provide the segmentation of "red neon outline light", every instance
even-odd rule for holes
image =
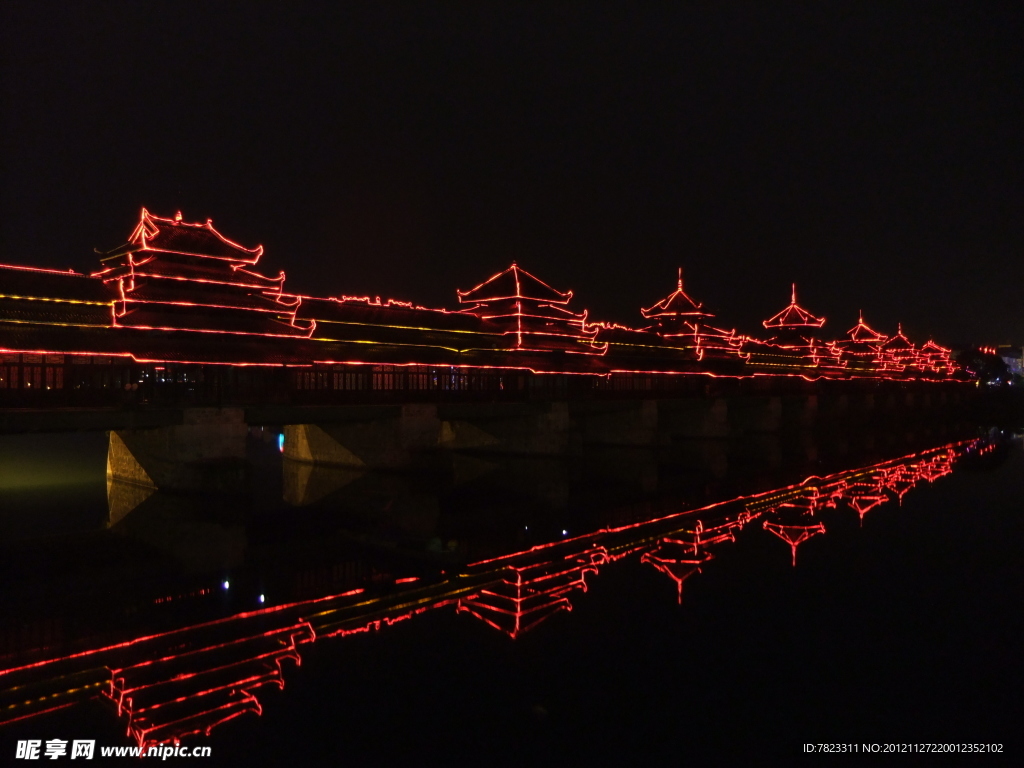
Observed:
[[[786,308],[767,320],[763,321],[764,328],[795,328],[810,327],[821,328],[825,322],[825,317],[817,318],[797,304],[796,291],[796,283],[792,284],[791,302]]]
[[[280,661],[285,658],[301,664],[297,646],[318,639],[310,620],[357,607],[368,611],[355,627],[322,632],[321,637],[354,634],[389,626],[436,607],[454,604],[507,633],[502,617],[511,618],[513,637],[526,631],[554,612],[571,609],[566,594],[587,587],[586,576],[608,563],[642,550],[642,559],[655,567],[700,565],[712,557],[700,547],[735,539],[735,532],[758,518],[762,512],[749,509],[811,509],[830,505],[856,488],[858,495],[897,476],[932,481],[951,472],[956,455],[979,443],[973,439],[821,478],[816,477],[776,490],[722,501],[697,509],[559,540],[467,566],[468,574],[486,564],[497,579],[462,598],[450,597],[467,589],[446,581],[433,586],[450,590],[438,596],[427,595],[417,586],[406,601],[389,609],[397,613],[370,619],[383,597],[344,606],[327,607],[313,614],[302,609],[362,593],[363,589],[265,608],[108,646],[0,671],[1,676],[112,650],[139,648],[141,643],[156,640],[165,642],[166,653],[123,666],[112,665],[109,696],[128,719],[128,732],[142,746],[209,732],[219,724],[250,711],[260,714],[263,710],[252,691],[266,684],[285,685]],[[297,610],[304,616],[264,632],[231,637],[220,642],[189,645],[187,633],[216,625],[233,626],[240,620]],[[280,637],[285,644],[249,655],[244,658],[170,676],[157,668],[164,662],[206,658],[212,651]],[[744,510],[705,528],[704,518],[696,518],[692,527],[654,539],[655,549],[647,553],[650,532],[664,521],[682,519],[746,502]],[[825,530],[823,525],[786,526],[765,521],[762,526],[790,544],[795,561],[797,545]],[[160,723],[145,714],[183,703],[198,704],[198,708]],[[614,553],[599,542],[608,534],[633,531],[640,536],[618,544]],[[172,685],[191,684],[201,679],[213,684],[187,694],[162,693]],[[157,679],[129,681],[125,671],[152,668]],[[241,673],[233,682],[215,682],[220,672]],[[136,697],[148,691],[155,699],[136,705]],[[682,547],[681,557],[663,550],[667,547]],[[396,579],[395,584],[414,583],[418,577]]]

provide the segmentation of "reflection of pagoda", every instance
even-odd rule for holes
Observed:
[[[659,571],[670,577],[677,586],[677,600],[681,605],[683,585],[686,580],[695,573],[699,573],[703,564],[713,559],[713,554],[706,548],[723,542],[736,542],[736,532],[749,523],[754,517],[746,509],[737,516],[724,519],[706,528],[702,519],[697,519],[693,528],[684,528],[660,540],[656,548],[641,555],[641,562],[650,564]]]
[[[275,336],[310,336],[315,326],[313,321],[297,321],[295,316],[302,299],[283,296],[284,272],[272,279],[252,270],[262,254],[262,246],[247,249],[225,238],[214,229],[210,220],[204,224],[183,222],[180,212],[172,219],[156,217],[143,208],[139,223],[125,245],[102,255],[103,269],[93,275],[115,290],[117,297],[113,310],[113,324],[143,329],[208,331]]]
[[[200,733],[208,736],[214,727],[246,713],[262,713],[262,707],[255,694],[266,685],[284,688],[282,665],[284,659],[299,665],[298,643],[311,642],[316,637],[307,623],[270,630],[253,629],[251,635],[238,636],[237,629],[225,627],[219,621],[203,626],[136,641],[131,650],[134,659],[125,665],[110,670],[111,684],[105,694],[117,707],[118,714],[126,718],[128,732],[142,748]]]
[[[701,303],[696,302],[686,294],[683,288],[682,271],[680,267],[676,290],[649,308],[640,310],[645,319],[654,321],[654,325],[648,328],[667,340],[694,350],[698,359],[703,359],[708,355],[713,357],[739,356],[741,343],[733,330],[724,330],[708,324],[706,320],[714,317],[713,313],[706,311]]]
[[[816,338],[813,332],[824,325],[826,319],[816,317],[797,303],[796,288],[793,283],[790,304],[777,314],[763,322],[763,326],[775,334],[765,342],[750,342],[753,349],[763,346],[775,349],[772,355],[799,359],[806,365],[832,367],[843,367],[840,351],[835,345]]]
[[[682,605],[682,594],[684,582],[693,575],[700,572],[703,564],[713,559],[714,555],[700,546],[672,539],[663,539],[654,550],[644,553],[641,557],[641,562],[652,565],[655,569],[668,576],[676,584],[677,592],[677,602]]]
[[[261,713],[261,692],[285,685],[281,669],[300,662],[300,649],[306,644],[378,630],[437,608],[454,605],[515,638],[557,612],[570,609],[570,593],[587,588],[586,577],[610,562],[643,552],[641,560],[672,578],[681,597],[682,584],[712,558],[711,547],[735,539],[738,532],[766,513],[773,517],[762,526],[790,546],[795,564],[797,546],[826,530],[811,514],[841,498],[864,499],[894,484],[930,482],[950,473],[959,457],[979,457],[999,450],[999,444],[976,440],[963,442],[765,492],[598,530],[571,540],[558,540],[469,565],[457,575],[437,579],[414,576],[397,578],[373,566],[352,577],[372,588],[356,587],[344,576],[346,592],[325,595],[323,590],[339,585],[339,566],[326,582],[303,564],[295,575],[295,590],[305,593],[300,599],[136,637],[138,616],[135,609],[123,613],[132,623],[123,630],[100,621],[101,635],[77,628],[78,620],[63,623],[72,633],[63,637],[35,631],[39,624],[22,624],[23,632],[7,632],[0,676],[0,724],[37,716],[102,695],[111,702],[139,746],[173,742],[198,734],[208,735],[221,724],[248,713]],[[219,583],[185,595],[158,597],[159,621],[186,621],[195,603],[177,600],[221,592]],[[149,590],[131,593],[125,607],[141,606]]]
[[[807,516],[814,516],[823,509],[835,507],[835,495],[831,493],[822,493],[817,486],[807,486],[797,495],[786,500],[774,507],[775,514],[784,514],[791,518],[801,518]]]
[[[877,482],[860,481],[849,485],[847,489],[846,501],[847,505],[858,513],[861,523],[868,512],[889,501],[890,497],[884,493],[884,488]]]
[[[886,490],[894,494],[899,502],[902,503],[903,496],[916,485],[918,478],[912,467],[908,465],[900,465],[885,473],[883,483]]]
[[[509,348],[517,350],[562,350],[569,352],[588,354],[604,354],[608,345],[595,342],[598,329],[587,323],[587,312],[573,313],[566,306],[572,298],[572,292],[560,292],[519,267],[514,261],[511,266],[468,291],[457,291],[460,303],[470,305],[462,311],[480,317],[510,339]]]
[[[818,522],[813,524],[793,525],[778,524],[765,521],[763,527],[790,545],[792,552],[792,565],[796,567],[797,547],[802,543],[816,535],[826,533],[824,523]]]
[[[778,504],[772,509],[771,514],[775,521],[764,520],[763,524],[764,528],[790,545],[792,552],[792,561],[794,568],[796,564],[797,546],[816,535],[826,533],[825,525],[814,518],[815,514],[824,507],[834,506],[834,498],[832,494],[821,494],[816,487],[807,487],[798,494]]]
[[[508,634],[514,639],[562,610],[571,611],[572,607],[567,594],[576,590],[587,591],[586,575],[596,573],[599,567],[608,561],[607,551],[602,547],[593,547],[567,558],[509,567],[505,576],[496,584],[483,589],[477,594],[459,601],[457,611],[469,613],[492,627]]]
[[[951,452],[945,452],[934,456],[919,465],[919,476],[930,483],[953,472],[954,457]]]

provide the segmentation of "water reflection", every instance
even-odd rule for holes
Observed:
[[[95,564],[64,578],[94,579],[95,591],[132,573],[133,584],[84,600],[75,593],[62,602],[54,596],[62,583],[56,576],[48,594],[45,586],[20,589],[18,582],[3,598],[11,620],[3,637],[0,715],[6,721],[38,715],[101,695],[141,746],[207,734],[216,726],[246,713],[261,713],[260,695],[267,687],[283,688],[289,664],[300,664],[303,647],[325,639],[383,629],[426,612],[448,607],[516,639],[557,614],[571,611],[573,596],[588,589],[588,579],[617,561],[632,557],[666,575],[683,603],[683,584],[700,573],[716,552],[762,530],[785,543],[786,558],[797,566],[797,553],[828,531],[820,515],[847,510],[861,521],[883,504],[899,503],[914,488],[940,480],[961,465],[997,460],[1003,444],[996,438],[960,442],[764,490],[748,490],[722,500],[723,464],[742,463],[743,455],[725,451],[722,444],[681,447],[703,470],[688,477],[684,469],[664,483],[659,457],[650,451],[588,465],[620,467],[600,488],[634,503],[603,507],[588,529],[566,510],[581,484],[578,469],[568,464],[533,460],[497,462],[481,456],[450,456],[446,482],[430,493],[430,479],[284,463],[278,476],[285,507],[253,512],[250,501],[206,500],[155,493],[142,485],[108,483],[109,537],[73,540],[76,549],[86,548],[90,561],[126,541],[150,567],[137,562]],[[683,491],[710,503],[687,504],[677,499],[637,502],[631,494],[651,492],[654,485]],[[532,518],[523,518],[523,499],[529,499],[532,514],[565,513],[574,530],[548,522],[530,530]],[[43,615],[57,616],[57,625],[25,634]],[[487,516],[459,513],[488,497]],[[778,444],[748,449],[762,456],[780,450]],[[38,610],[39,588],[47,595],[47,611]],[[743,484],[758,485],[764,475],[744,476]],[[289,510],[289,535],[282,536],[282,517]],[[817,452],[798,446],[809,461],[818,461]]]

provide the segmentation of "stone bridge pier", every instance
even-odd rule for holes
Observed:
[[[694,440],[740,438],[821,430],[831,433],[892,425],[917,428],[948,419],[960,392],[889,387],[876,391],[850,390],[820,391],[807,387],[808,391],[781,394],[743,393],[705,397],[604,399],[561,401],[352,405],[315,408],[285,406],[274,413],[248,414],[241,408],[185,408],[171,425],[110,431],[106,472],[108,481],[139,496],[146,488],[174,492],[242,491],[246,485],[248,424],[284,424],[284,458],[311,466],[395,470],[451,464],[453,455],[486,460],[486,454],[532,457],[580,457],[604,448],[661,449]],[[306,497],[320,483],[311,476],[297,485],[309,488],[298,496]]]
[[[352,408],[328,422],[285,425],[284,457],[295,461],[331,466],[374,469],[398,469],[412,467],[424,452],[440,449],[530,455],[563,455],[570,450],[570,419],[567,403],[549,403],[421,404],[385,407]]]
[[[726,399],[657,400],[652,398],[610,401],[438,404],[348,408],[315,423],[292,424],[284,426],[284,457],[307,464],[364,469],[400,469],[415,466],[426,453],[440,451],[544,457],[580,456],[587,446],[653,448],[687,438],[721,438],[731,434],[729,405]],[[777,428],[779,415],[777,398],[775,404],[773,428]]]
[[[106,467],[108,486],[112,483],[173,492],[234,491],[242,489],[245,477],[246,439],[248,429],[242,408],[197,408],[182,410],[182,424],[145,429],[110,430]]]

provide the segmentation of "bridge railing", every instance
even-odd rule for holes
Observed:
[[[700,374],[641,373],[621,372],[603,375],[533,373],[527,370],[417,365],[413,366],[384,365],[244,366],[140,363],[124,357],[9,354],[0,359],[0,407],[193,406],[262,404],[266,403],[303,404],[366,402],[463,401],[712,396],[814,393],[838,387],[846,391],[901,387],[909,383],[864,379],[849,381],[808,381],[799,377],[716,377]]]

